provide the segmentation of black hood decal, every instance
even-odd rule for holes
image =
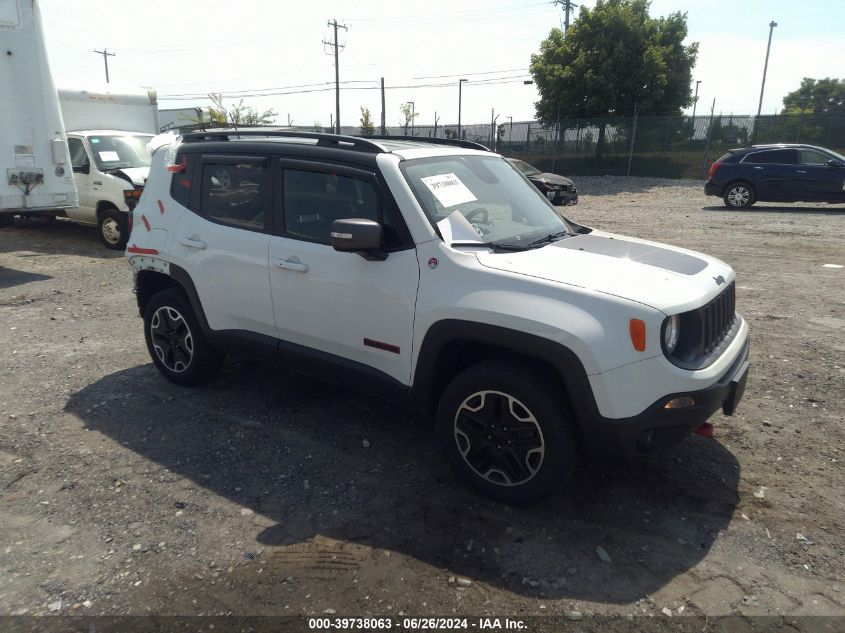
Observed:
[[[582,251],[611,257],[628,259],[639,263],[686,275],[694,275],[705,269],[709,265],[706,261],[693,256],[659,247],[625,240],[592,235],[578,235],[552,244],[556,247]]]

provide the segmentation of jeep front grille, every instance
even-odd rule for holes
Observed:
[[[735,285],[733,281],[727,288],[709,303],[698,309],[701,321],[701,349],[704,356],[709,355],[722,341],[731,329],[735,319]]]

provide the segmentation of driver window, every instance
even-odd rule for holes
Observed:
[[[825,165],[831,158],[827,155],[815,150],[805,149],[799,150],[801,165]]]
[[[70,137],[72,138],[68,138],[68,145],[72,167],[75,168],[86,168],[89,164],[89,160],[81,139]]]

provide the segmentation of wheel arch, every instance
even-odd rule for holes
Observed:
[[[579,427],[596,417],[598,410],[583,363],[571,349],[559,343],[531,334],[498,326],[455,320],[445,320],[436,323],[429,328],[420,348],[411,393],[415,406],[427,411],[434,411],[440,396],[448,383],[461,371],[475,363],[496,358],[503,358],[530,364],[560,383],[575,415]]]
[[[107,200],[102,200],[97,202],[96,209],[96,217],[98,222],[99,222],[103,213],[107,210],[113,210],[121,212],[119,208],[112,202]]]
[[[168,273],[150,269],[141,269],[136,273],[135,289],[140,315],[143,317],[148,302],[156,293],[169,288],[176,288],[181,290],[186,296],[205,335],[209,335],[211,331],[198,295],[190,275],[182,268],[173,264],[168,264]]]

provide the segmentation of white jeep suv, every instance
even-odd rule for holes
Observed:
[[[148,182],[136,210],[126,254],[134,270],[136,291],[150,357],[166,379],[189,386],[210,378],[221,366],[226,352],[274,357],[321,379],[361,388],[433,413],[441,446],[459,474],[480,492],[509,503],[528,503],[549,495],[571,476],[581,455],[636,457],[651,454],[697,431],[706,435],[713,429],[706,421],[718,408],[730,416],[742,395],[748,370],[748,326],[735,309],[734,270],[719,260],[690,251],[598,231],[563,219],[541,193],[502,157],[462,140],[366,138],[253,129],[193,132],[154,153]]]

